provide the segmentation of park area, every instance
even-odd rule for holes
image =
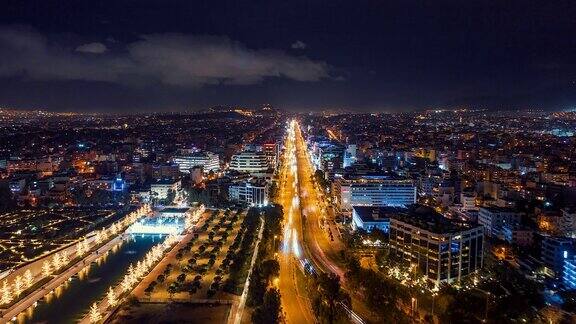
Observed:
[[[197,224],[192,233],[187,234],[185,239],[177,247],[176,253],[170,253],[160,265],[161,269],[152,272],[155,277],[147,284],[143,296],[137,296],[141,301],[162,302],[172,301],[215,300],[230,300],[241,294],[243,285],[246,279],[249,266],[249,259],[253,252],[259,218],[256,213],[247,213],[242,210],[227,210],[208,211],[210,214]]]

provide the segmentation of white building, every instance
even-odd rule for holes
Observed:
[[[229,188],[229,199],[232,201],[242,203],[255,206],[264,206],[268,204],[268,184],[266,181],[252,182],[247,182],[247,181],[231,185]]]
[[[181,182],[174,180],[162,180],[152,184],[150,189],[151,197],[159,199],[166,199],[168,196],[168,192],[171,190],[176,193],[180,191],[181,187]]]
[[[411,180],[391,178],[386,176],[367,176],[349,177],[345,176],[335,182],[334,189],[334,195],[336,200],[336,204],[341,211],[350,211],[353,206],[359,206],[382,207],[386,206],[395,207],[402,207],[416,203],[417,188]]]
[[[478,223],[484,227],[485,233],[487,236],[503,238],[502,227],[507,227],[513,230],[519,227],[523,213],[519,212],[512,208],[496,207],[481,207],[478,216]]]
[[[259,174],[266,173],[270,167],[266,155],[262,152],[248,151],[244,151],[240,153],[232,156],[229,168],[240,172],[245,172],[253,174]]]
[[[202,166],[205,172],[214,171],[218,170],[220,167],[220,160],[218,155],[207,151],[198,151],[190,154],[182,155],[174,157],[173,161],[177,164],[180,171],[184,173],[189,173],[192,168],[196,166]]]

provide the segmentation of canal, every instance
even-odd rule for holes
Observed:
[[[109,286],[118,284],[126,272],[130,264],[143,259],[148,251],[156,244],[161,243],[165,236],[155,235],[133,235],[121,244],[114,247],[106,254],[81,271],[64,284],[59,287],[39,301],[36,307],[31,307],[26,311],[20,314],[17,319],[17,323],[75,323],[83,317],[93,303],[104,297]]]

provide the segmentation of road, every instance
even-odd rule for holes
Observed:
[[[344,247],[338,238],[338,234],[333,232],[333,240],[330,239],[327,230],[323,230],[321,223],[325,223],[332,220],[327,215],[327,205],[322,195],[313,182],[314,169],[307,153],[306,145],[299,127],[296,127],[295,134],[295,138],[297,161],[297,168],[299,183],[300,202],[302,211],[305,216],[304,227],[304,240],[314,263],[321,269],[335,273],[343,280],[345,272],[338,264],[332,261]]]
[[[264,227],[264,219],[261,219],[260,230],[259,228],[258,237],[254,249],[250,265],[250,268],[248,272],[247,278],[244,285],[242,294],[239,301],[234,322],[234,324],[240,324],[241,322],[244,309],[248,293],[248,289],[250,282],[251,275],[258,255],[258,250],[259,244],[262,238]]]
[[[298,200],[297,187],[297,180],[294,135],[295,124],[292,124],[292,131],[290,131],[286,139],[283,160],[279,174],[280,181],[278,202],[283,206],[284,214],[284,231],[283,242],[276,242],[281,245],[279,258],[280,268],[280,276],[278,284],[281,294],[282,306],[285,313],[285,318],[288,323],[313,323],[314,319],[306,293],[298,289],[297,274],[300,270],[300,261],[303,256],[300,245],[300,241],[302,237],[302,218]]]
[[[344,307],[354,322],[363,323],[363,319],[354,312],[360,312],[364,318],[368,318],[369,311],[356,291],[348,288],[346,282],[344,266],[333,260],[338,260],[340,251],[346,248],[341,241],[340,236],[332,222],[334,220],[333,209],[328,206],[326,199],[320,189],[314,182],[314,171],[300,127],[296,125],[294,131],[295,137],[296,157],[299,197],[301,210],[304,215],[303,230],[303,250],[317,268],[323,271],[337,274],[340,278],[343,287],[351,297],[354,310]],[[328,234],[332,231],[332,237]]]

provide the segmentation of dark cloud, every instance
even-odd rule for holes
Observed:
[[[76,49],[77,52],[91,53],[94,54],[101,54],[107,51],[107,47],[103,44],[98,42],[93,42],[95,43],[90,43],[78,46]]]
[[[317,81],[329,77],[329,66],[324,62],[311,60],[305,57],[295,57],[278,50],[252,50],[242,44],[223,37],[194,36],[175,33],[142,35],[139,40],[127,44],[119,51],[108,51],[105,45],[97,42],[82,45],[72,48],[51,41],[43,35],[33,30],[20,27],[2,27],[0,31],[0,54],[3,59],[0,63],[0,77],[25,76],[32,79],[43,80],[61,80],[100,81],[130,85],[150,84],[158,82],[169,86],[192,87],[214,84],[227,84],[246,85],[259,83],[268,78],[282,78],[298,81]]]

